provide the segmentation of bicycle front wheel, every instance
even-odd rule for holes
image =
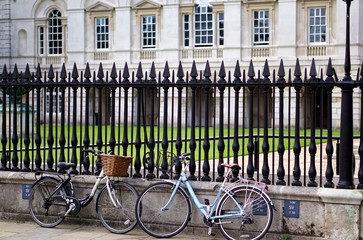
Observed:
[[[243,209],[243,215],[239,218],[219,218],[218,226],[223,235],[228,239],[245,239],[254,240],[261,239],[268,231],[271,225],[273,217],[272,207],[268,198],[265,193],[258,188],[251,186],[238,186],[231,190],[232,196],[225,194],[221,199],[216,211],[216,215],[222,216],[225,215],[234,215],[239,213],[239,208],[237,204]]]
[[[159,238],[166,238],[174,236],[181,232],[186,226],[190,219],[191,211],[191,207],[190,202],[185,192],[180,188],[177,189],[175,196],[170,196],[175,188],[175,184],[168,182],[159,182],[150,186],[141,193],[137,201],[136,208],[136,216],[140,226],[145,232],[154,237]],[[166,206],[166,205],[170,199],[170,205]]]
[[[108,191],[107,186],[103,187],[103,188],[98,196],[96,206],[96,210],[99,218],[103,226],[108,230],[113,233],[121,234],[126,233],[130,231],[137,225],[137,221],[135,215],[135,207],[136,201],[138,197],[138,193],[134,187],[129,184],[125,182],[112,182],[111,184],[110,195]]]
[[[31,191],[29,198],[29,207],[31,216],[36,223],[40,226],[49,228],[54,227],[58,225],[63,221],[65,217],[65,213],[67,208],[65,200],[62,198],[66,196],[66,190],[62,187],[56,192],[54,191],[59,183],[59,180],[49,177],[45,177],[36,182]]]

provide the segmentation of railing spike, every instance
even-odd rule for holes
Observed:
[[[41,77],[42,77],[40,64],[38,64],[37,67],[35,77],[37,79],[36,82],[41,82]]]
[[[15,79],[19,78],[19,74],[17,64],[15,64],[14,69],[12,75],[13,79]]]
[[[253,67],[253,62],[251,59],[250,62],[249,67],[247,75],[249,78],[253,78],[255,76],[254,65]]]
[[[102,81],[104,77],[104,73],[102,65],[102,62],[101,64],[100,62],[99,67],[97,75],[97,78],[101,81]]]
[[[277,75],[280,77],[284,77],[285,75],[285,70],[282,58],[280,61],[280,63]]]
[[[178,69],[177,74],[178,79],[177,82],[184,82],[183,77],[184,79],[185,74],[184,76],[184,73],[181,61],[179,61]]]
[[[29,65],[30,64],[26,64],[26,66],[24,74],[24,78],[27,79],[28,82],[31,76]]]
[[[197,70],[195,61],[193,59],[192,67],[190,75],[192,78],[192,80],[196,78],[198,75],[198,71]]]
[[[333,67],[332,66],[332,61],[330,57],[329,59],[327,68],[326,73],[326,75],[329,77],[325,80],[331,82],[333,82],[334,81],[332,76],[334,75]]]
[[[89,63],[87,62],[85,70],[84,77],[88,83],[88,81],[91,81],[89,80],[91,77],[91,73],[89,65]]]
[[[207,60],[204,72],[204,77],[209,78],[211,76],[210,65],[209,66],[209,61]]]
[[[138,69],[137,68],[136,78],[137,78],[136,82],[141,82],[143,77],[143,73],[142,66],[141,62],[139,62]]]
[[[65,80],[67,77],[66,69],[65,64],[64,62],[62,65],[60,77],[61,78],[61,82],[65,81]]]
[[[53,80],[55,76],[54,74],[53,65],[51,64],[49,69],[48,76],[49,82],[53,82]]]
[[[8,73],[7,69],[6,64],[4,64],[2,73],[2,77],[5,81],[8,77]]]
[[[299,61],[299,59],[297,58],[295,66],[294,76],[296,77],[300,77],[302,76],[301,69]]]
[[[149,76],[153,82],[154,80],[155,82],[155,79],[157,75],[156,76],[155,64],[156,63],[152,62],[151,68]]]
[[[76,63],[74,63],[72,71],[72,75],[73,81],[72,79],[73,83],[75,80],[76,82],[79,77],[78,71]]]
[[[130,77],[129,70],[127,62],[125,62],[123,74],[122,76],[124,80],[123,81],[123,82],[127,82],[129,83],[128,77],[129,79]]]
[[[117,74],[116,66],[115,61],[112,66],[110,77],[111,78],[111,82],[116,82]]]
[[[316,77],[317,76],[317,72],[315,63],[315,59],[313,57],[312,62],[310,70],[310,74],[308,74],[312,77]]]
[[[239,61],[237,60],[235,67],[234,74],[233,76],[236,78],[240,78],[241,77],[241,73]]]
[[[222,61],[221,64],[218,76],[221,78],[223,78],[223,79],[225,83],[225,79],[224,78],[226,77],[226,73],[225,68],[224,61]]]
[[[163,82],[171,82],[167,79],[170,77],[170,72],[168,62],[167,60],[164,67],[163,75],[164,79]]]
[[[267,77],[271,76],[270,75],[270,72],[268,62],[266,58],[263,70],[262,76]],[[281,58],[279,72],[280,74],[281,68],[282,60]],[[282,71],[285,71],[284,70],[283,68],[283,64],[282,67]],[[284,75],[286,74],[283,72]]]

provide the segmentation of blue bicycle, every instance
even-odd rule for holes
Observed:
[[[208,199],[205,199],[204,204],[200,202],[186,176],[186,172],[188,168],[188,152],[178,156],[183,164],[183,169],[179,180],[175,182],[167,180],[153,184],[148,187],[140,194],[136,204],[136,215],[139,225],[145,232],[154,237],[161,238],[166,238],[174,236],[180,233],[187,225],[191,218],[191,198],[197,209],[202,213],[204,222],[209,227],[208,234],[212,236],[212,226],[216,224],[226,239],[261,239],[268,231],[271,225],[273,218],[273,211],[274,207],[272,201],[266,193],[267,187],[264,183],[253,181],[249,181],[242,178],[232,183],[228,181],[232,178],[232,171],[242,169],[236,164],[221,164],[227,169],[225,178],[220,187],[214,202],[210,204]],[[184,183],[189,194],[180,185]]]

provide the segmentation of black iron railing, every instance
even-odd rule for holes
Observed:
[[[10,72],[5,65],[1,74],[0,89],[2,93],[0,109],[1,113],[1,171],[58,171],[55,163],[64,161],[76,163],[73,174],[95,174],[101,169],[100,161],[93,162],[81,155],[83,149],[94,148],[122,155],[132,155],[134,159],[130,173],[132,177],[161,178],[174,178],[180,174],[181,166],[177,161],[173,172],[168,171],[172,156],[185,152],[191,152],[189,179],[205,181],[221,181],[225,170],[219,165],[224,162],[235,162],[242,166],[242,171],[233,173],[236,179],[240,173],[247,179],[257,179],[269,184],[318,187],[334,187],[338,184],[337,173],[348,172],[359,177],[359,187],[363,181],[361,164],[353,170],[352,164],[337,164],[347,157],[340,146],[340,155],[336,155],[340,136],[339,117],[335,116],[332,102],[334,89],[342,87],[329,58],[326,69],[316,70],[314,59],[309,69],[301,69],[298,59],[294,69],[285,69],[283,62],[271,72],[267,60],[262,71],[255,71],[252,60],[248,69],[242,69],[237,61],[234,71],[227,71],[222,63],[219,69],[212,71],[207,61],[204,70],[198,71],[195,62],[187,73],[181,63],[171,71],[167,62],[162,72],[157,72],[153,63],[145,74],[141,63],[135,72],[130,72],[127,64],[121,69],[117,69],[115,64],[106,72],[101,65],[93,74],[88,64],[81,72],[75,64],[68,74],[64,64],[59,74],[51,66],[45,71],[38,66],[36,72],[31,73],[28,66],[22,73],[16,67]],[[350,86],[354,88],[363,86],[363,76],[361,72]],[[363,152],[360,145],[356,152],[362,159]],[[143,161],[145,154],[149,158],[145,166]],[[363,113],[359,113],[357,121],[361,121]],[[357,138],[363,134],[357,128]]]

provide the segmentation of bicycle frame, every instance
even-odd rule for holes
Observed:
[[[221,219],[236,218],[240,217],[244,214],[244,210],[242,207],[232,195],[229,190],[225,189],[224,187],[228,178],[225,178],[220,188],[214,201],[214,203],[210,204],[202,204],[196,195],[194,190],[187,178],[185,169],[186,167],[185,165],[180,177],[176,183],[171,182],[175,184],[175,188],[174,188],[170,198],[166,204],[161,210],[166,210],[174,198],[176,194],[179,187],[181,187],[181,183],[184,183],[188,191],[189,195],[192,199],[199,212],[201,212],[206,219],[214,221],[216,219]],[[224,193],[228,194],[234,202],[238,208],[240,212],[234,214],[214,215],[217,206],[220,200]],[[227,176],[230,173],[231,169],[227,172]]]
[[[106,184],[108,192],[110,196],[110,198],[113,204],[116,208],[119,208],[120,204],[119,202],[116,203],[113,196],[112,195],[111,188],[112,188],[110,180],[105,174],[104,176],[103,168],[98,176],[96,177],[96,181],[91,191],[91,193],[84,198],[83,199],[79,199],[81,206],[85,206],[89,204],[92,200],[95,195],[100,184],[100,183],[106,179]]]
[[[88,205],[92,200],[95,195],[100,184],[100,183],[106,179],[106,184],[108,189],[108,193],[111,195],[111,186],[109,178],[103,174],[103,168],[98,176],[96,176],[96,181],[90,193],[91,194],[86,195],[86,197],[77,199],[82,207]],[[47,172],[38,172],[43,176],[40,178],[44,178],[43,174],[51,175],[57,177],[58,180],[60,180],[59,184],[58,184],[53,192],[49,197],[49,199],[53,197],[61,187],[65,186],[68,182],[70,185],[70,187],[66,187],[71,191],[71,195],[72,197],[74,193],[74,189],[69,171],[67,171],[67,177],[62,178],[64,177],[59,176],[59,173]],[[116,208],[120,205],[114,201],[113,197],[111,197],[110,197],[112,202]],[[41,179],[38,179],[34,184],[39,180]]]

